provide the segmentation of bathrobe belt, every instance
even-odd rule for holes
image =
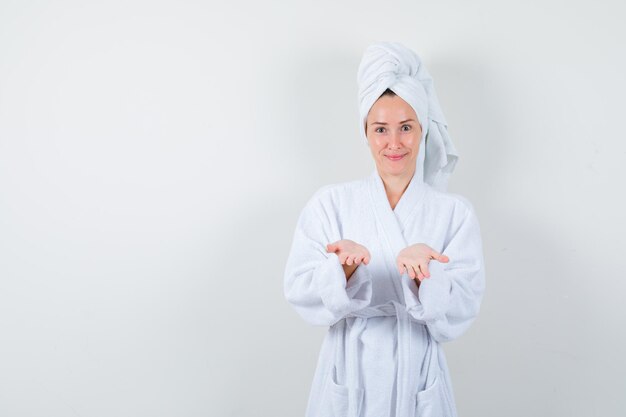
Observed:
[[[348,326],[350,335],[346,352],[347,368],[346,372],[350,398],[347,417],[359,417],[360,393],[358,389],[362,386],[359,374],[359,338],[367,323],[367,318],[379,316],[397,316],[397,355],[398,363],[396,381],[396,416],[410,416],[414,414],[415,406],[415,396],[418,390],[417,383],[420,370],[418,366],[420,362],[418,358],[411,355],[416,355],[411,346],[412,338],[411,317],[406,310],[406,306],[392,299],[388,303],[375,306],[370,306],[348,314],[345,319],[336,324],[343,326]],[[429,349],[430,355],[426,362],[426,369],[430,369],[433,359],[436,359],[437,351],[436,344],[432,340]],[[345,329],[340,330],[339,335],[343,334]]]

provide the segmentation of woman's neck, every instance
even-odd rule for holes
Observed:
[[[415,170],[413,170],[413,173],[407,173],[403,175],[391,175],[383,173],[378,172],[383,182],[386,194],[390,204],[393,211],[404,193],[408,186],[414,174]]]

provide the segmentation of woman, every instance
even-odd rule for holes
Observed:
[[[307,407],[306,417],[427,417],[457,417],[457,412],[448,368],[441,343],[455,339],[467,330],[478,314],[485,287],[484,265],[479,225],[472,204],[462,196],[445,192],[448,177],[458,159],[435,93],[432,80],[417,54],[397,42],[377,42],[367,47],[358,71],[361,134],[370,148],[376,168],[366,179],[322,186],[306,204],[298,220],[284,276],[285,297],[304,320],[313,325],[330,326],[321,348]]]

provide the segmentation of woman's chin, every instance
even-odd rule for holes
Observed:
[[[407,169],[407,165],[404,163],[391,162],[387,162],[382,164],[382,170],[389,175],[398,175],[404,173]]]

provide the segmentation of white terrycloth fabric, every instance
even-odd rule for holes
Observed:
[[[365,124],[369,110],[384,91],[389,88],[414,108],[422,127],[422,137],[420,148],[425,146],[425,153],[422,159],[424,168],[417,173],[427,183],[436,189],[443,190],[447,188],[448,180],[458,160],[458,154],[448,133],[446,120],[440,106],[432,78],[417,53],[397,42],[382,41],[371,44],[364,53],[357,73],[359,108],[359,127],[362,138],[368,143],[365,131]]]
[[[485,288],[485,273],[479,224],[472,204],[462,196],[445,192],[446,165],[429,178],[439,178],[438,187],[430,184],[420,174],[426,154],[420,144],[416,172],[394,209],[390,206],[383,181],[376,169],[365,179],[323,186],[309,199],[298,219],[284,274],[284,293],[287,300],[304,320],[313,325],[330,326],[321,347],[305,417],[457,417],[453,388],[444,352],[439,344],[459,338],[477,317]],[[448,264],[432,260],[429,264],[430,277],[417,286],[408,274],[400,274],[396,265],[397,254],[406,247],[421,242],[450,257]],[[360,264],[348,281],[337,255],[326,251],[326,244],[348,238],[366,247],[372,256],[369,264]],[[412,97],[407,91],[418,84],[390,82],[407,101]],[[438,126],[438,132],[445,132],[445,126],[427,117],[421,119],[425,125]],[[418,117],[431,112],[420,108],[413,99]],[[402,68],[410,66],[402,57],[396,65]],[[380,81],[377,91],[387,89],[386,82]],[[373,80],[380,79],[369,72]]]

